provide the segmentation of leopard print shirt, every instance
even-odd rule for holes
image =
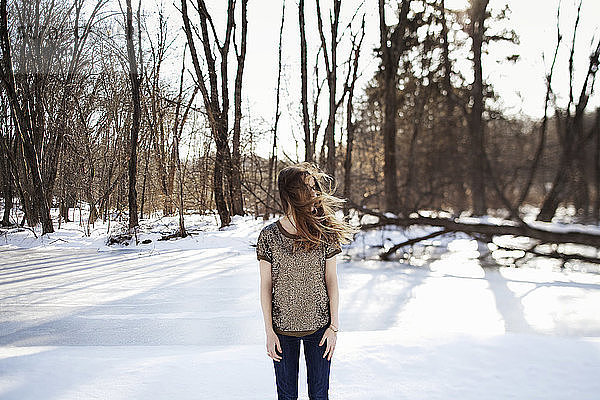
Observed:
[[[325,280],[325,261],[342,251],[339,244],[330,243],[324,244],[311,251],[299,249],[292,253],[292,246],[294,239],[300,236],[287,232],[278,220],[262,228],[258,237],[256,253],[258,261],[262,259],[271,263],[272,293],[272,317],[274,330],[279,333],[297,336],[303,336],[314,332],[330,323],[329,298],[327,292]]]

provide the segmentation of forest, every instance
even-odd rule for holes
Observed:
[[[362,225],[363,230],[388,225],[428,225],[442,228],[435,235],[461,231],[488,243],[497,235],[526,236],[534,241],[523,251],[564,260],[577,259],[598,263],[598,257],[562,252],[555,245],[567,243],[600,248],[600,237],[584,227],[600,223],[600,112],[594,97],[600,54],[600,36],[585,37],[579,30],[584,1],[558,3],[549,24],[555,33],[547,38],[555,51],[543,55],[545,91],[536,101],[544,107],[542,117],[507,112],[497,88],[489,80],[490,56],[500,46],[508,51],[493,64],[508,65],[520,62],[524,52],[539,50],[519,47],[520,39],[512,25],[509,3],[484,0],[466,0],[463,7],[449,6],[447,0],[415,0],[360,2],[346,0],[284,1],[270,3],[279,19],[249,21],[255,2],[243,0],[179,2],[169,5],[138,1],[76,0],[61,3],[48,0],[1,0],[0,5],[0,133],[0,179],[4,229],[28,229],[46,235],[78,217],[74,209],[88,209],[87,219],[79,221],[87,233],[96,221],[126,221],[126,234],[134,234],[141,220],[155,216],[179,216],[179,229],[169,236],[186,238],[185,214],[217,215],[221,228],[230,224],[232,217],[251,214],[266,218],[282,212],[276,186],[277,171],[286,165],[304,161],[316,164],[333,178],[337,195],[347,200],[344,214],[378,215],[379,223]],[[277,76],[248,77],[247,59],[256,48],[248,45],[255,24],[272,24],[278,33],[277,47],[266,50],[278,54]],[[273,80],[272,113],[261,116],[249,99],[248,79]],[[503,224],[465,223],[455,219],[461,216],[502,218]],[[582,229],[546,229],[539,223],[554,221],[583,225]],[[558,77],[569,84],[566,94],[555,89]],[[285,51],[297,54],[297,63],[286,62]],[[567,209],[568,222],[556,213]],[[370,34],[378,40],[373,46],[366,40]],[[410,243],[398,243],[393,252]]]

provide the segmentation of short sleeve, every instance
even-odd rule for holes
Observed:
[[[325,258],[328,259],[342,252],[341,246],[336,242],[332,243],[328,241],[325,245]]]
[[[272,264],[272,253],[264,228],[259,234],[257,241],[256,251],[257,259],[260,260],[262,259]]]

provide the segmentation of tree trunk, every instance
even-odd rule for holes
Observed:
[[[321,40],[326,69],[326,75],[329,91],[329,106],[328,117],[324,139],[327,149],[327,153],[325,165],[325,170],[330,176],[335,177],[336,163],[335,132],[335,119],[337,108],[336,92],[337,82],[337,56],[338,34],[339,20],[341,5],[341,0],[333,0],[333,14],[330,13],[330,24],[331,36],[330,41],[331,51],[329,54],[324,34],[320,6],[320,1],[316,0],[318,28]]]
[[[269,220],[272,211],[274,211],[274,206],[271,206],[272,200],[272,195],[274,192],[274,180],[275,168],[277,161],[277,137],[280,114],[280,97],[281,85],[282,63],[282,47],[283,33],[285,18],[285,0],[284,0],[282,6],[282,14],[279,35],[278,58],[278,71],[276,93],[276,102],[275,117],[272,142],[273,144],[268,164],[268,174],[267,193],[265,207],[265,213],[262,220]],[[303,7],[303,0],[301,0],[300,7]],[[304,144],[309,147],[310,141]]]
[[[0,225],[5,226],[10,226],[10,215],[13,205],[13,194],[14,196],[13,188],[11,168],[9,160],[9,154],[2,154],[9,149],[8,141],[8,137],[0,137],[0,140],[4,142],[0,148],[0,155],[2,155],[2,159],[0,162],[2,166],[2,170],[1,174],[2,178],[2,189],[4,201],[4,211],[2,221]]]
[[[234,86],[234,120],[232,158],[232,164],[233,168],[232,175],[232,214],[244,216],[244,205],[241,187],[242,183],[240,144],[240,139],[242,112],[241,110],[242,104],[242,93],[243,75],[245,63],[248,25],[247,16],[247,6],[248,0],[242,0],[241,3],[242,8],[241,13],[242,24],[240,49],[238,54],[236,45],[237,69]]]
[[[482,60],[482,46],[485,32],[486,9],[488,4],[488,0],[473,0],[472,5],[470,19],[471,19],[469,33],[472,40],[473,63],[474,73],[474,81],[472,85],[471,94],[473,103],[469,117],[469,125],[471,156],[471,167],[470,172],[471,194],[473,210],[473,215],[483,215],[487,213],[485,190],[485,178],[484,174],[485,168],[484,155],[483,151],[484,147],[484,135],[483,112],[484,108],[483,89]]]
[[[310,131],[310,124],[308,106],[308,90],[307,59],[307,44],[305,28],[304,0],[299,0],[299,6],[298,10],[299,16],[300,42],[301,81],[301,99],[303,127],[305,147],[305,162],[314,162],[314,154]]]
[[[379,0],[380,51],[382,80],[381,85],[383,102],[382,106],[383,120],[382,131],[384,146],[384,178],[385,206],[386,210],[395,213],[399,213],[401,209],[398,193],[398,188],[396,144],[396,120],[398,112],[397,85],[398,64],[401,56],[407,48],[408,13],[412,0],[403,0],[399,6],[398,21],[397,25],[392,28],[387,26],[385,20],[385,0]]]
[[[224,170],[227,164],[227,160],[230,159],[226,140],[228,132],[224,131],[222,124],[217,127],[216,138],[216,156],[214,168],[213,183],[213,187],[215,203],[218,212],[221,219],[221,227],[228,225],[231,221],[230,209],[225,198],[224,177]]]
[[[349,63],[352,67],[352,76],[348,88],[348,96],[346,106],[346,129],[347,133],[346,152],[344,163],[344,197],[348,199],[351,195],[352,155],[354,141],[355,123],[352,121],[353,117],[353,100],[356,83],[358,76],[359,58],[361,49],[365,34],[365,16],[363,15],[361,27],[361,38],[357,44],[356,41],[358,34],[353,37],[352,46],[352,51],[349,58]],[[344,212],[347,215],[349,208],[345,203]]]
[[[594,129],[595,148],[594,155],[595,188],[595,201],[594,205],[593,216],[597,224],[600,223],[600,107],[596,109],[596,119]]]
[[[585,160],[586,158],[583,154],[575,158],[575,161],[573,171],[573,183],[574,187],[572,192],[574,196],[573,200],[576,212],[575,213],[586,220],[590,215],[590,204],[591,206],[590,195],[588,185],[589,178],[586,170],[585,169]]]
[[[137,167],[137,148],[138,136],[140,128],[140,117],[141,113],[140,100],[140,81],[138,73],[138,68],[135,53],[133,39],[133,34],[132,11],[131,0],[126,0],[127,9],[126,22],[126,32],[127,50],[129,66],[129,75],[131,84],[132,102],[133,107],[132,124],[130,132],[128,169],[129,185],[128,199],[129,211],[129,229],[132,230],[138,226],[137,201],[136,181]]]
[[[144,169],[143,174],[142,189],[140,205],[140,212],[139,216],[140,220],[143,219],[144,215],[145,198],[146,194],[146,189],[149,171],[149,161],[151,149],[149,144],[146,148],[146,156],[144,162]]]
[[[400,208],[398,189],[396,146],[396,135],[397,131],[396,124],[396,118],[398,111],[397,97],[396,93],[397,83],[396,70],[389,62],[385,67],[384,77],[383,112],[383,123],[384,157],[384,184],[386,209],[391,212],[398,213]]]

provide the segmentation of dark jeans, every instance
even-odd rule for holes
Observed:
[[[278,400],[296,400],[298,397],[298,381],[300,346],[300,342],[302,339],[307,369],[308,392],[310,400],[328,400],[328,395],[329,383],[330,361],[323,357],[327,344],[326,340],[322,347],[319,344],[327,327],[327,325],[314,333],[303,337],[296,337],[277,334],[282,348],[283,354],[276,352],[283,358],[279,361],[273,361],[275,370]]]

